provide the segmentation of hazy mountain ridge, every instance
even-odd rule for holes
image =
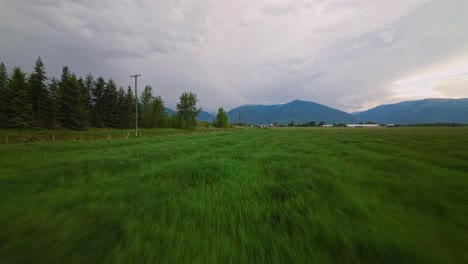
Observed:
[[[335,123],[349,123],[355,121],[355,117],[348,113],[320,104],[314,102],[295,100],[286,104],[264,105],[245,105],[237,107],[227,112],[230,123],[239,123],[239,110],[241,116],[240,118],[242,123],[259,124],[265,124],[278,123],[286,125],[291,122],[298,123],[303,123],[313,121],[319,122],[323,121],[330,124]]]
[[[216,117],[205,111],[201,111],[199,115],[197,116],[197,120],[199,121],[212,122],[215,118]],[[176,111],[166,107],[165,108],[166,113],[170,116],[173,116],[176,112]]]
[[[216,117],[212,115],[212,114],[205,111],[201,111],[197,118],[198,121],[212,122],[215,118]]]
[[[393,104],[389,104],[381,105],[371,109],[355,114],[357,120],[361,122],[372,121],[379,123],[414,124],[431,123],[468,123],[468,98],[458,99],[449,99],[443,98],[441,99],[426,99],[410,101],[405,101]]]
[[[279,123],[285,125],[291,122],[298,124],[313,121],[318,122],[323,121],[328,124],[339,123],[352,123],[372,121],[377,123],[386,124],[392,123],[405,125],[410,124],[437,123],[468,123],[468,98],[458,99],[452,99],[440,98],[434,99],[430,98],[420,100],[406,101],[390,104],[380,105],[365,111],[349,113],[317,103],[309,101],[296,100],[283,104],[264,105],[256,104],[249,104],[236,107],[227,112],[230,123],[239,123],[239,110],[241,113],[241,123],[258,124],[266,124]],[[212,122],[216,116],[203,110],[197,118],[200,121]],[[171,116],[177,112],[167,107],[166,112]]]

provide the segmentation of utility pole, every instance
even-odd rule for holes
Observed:
[[[239,117],[239,129],[241,129],[241,111],[238,111]]]
[[[137,78],[142,75],[140,74],[136,74],[129,77],[134,78],[135,78],[135,135],[137,138],[138,134],[138,103],[137,86]]]

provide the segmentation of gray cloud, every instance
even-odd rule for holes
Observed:
[[[442,63],[459,54],[467,51],[468,39],[464,28],[468,23],[468,2],[461,0],[437,1],[413,0],[368,0],[248,1],[178,0],[101,1],[77,0],[70,1],[47,0],[23,1],[3,0],[0,9],[0,59],[9,67],[20,66],[29,72],[38,55],[44,59],[49,75],[57,75],[65,64],[82,76],[88,72],[114,79],[123,86],[133,85],[129,75],[138,72],[143,75],[139,83],[153,85],[170,106],[174,106],[181,91],[190,90],[199,94],[202,107],[214,112],[220,105],[228,109],[239,104],[256,103],[282,103],[294,99],[311,100],[345,110],[363,109],[384,102],[390,102],[398,97],[394,83],[418,73],[429,64]],[[456,94],[447,91],[456,90],[457,96],[468,96],[457,88],[450,89],[450,80],[445,84],[439,82],[435,86],[445,95]]]
[[[454,79],[453,79],[444,83],[439,86],[437,86],[435,90],[442,93],[444,96],[448,97],[452,97],[459,98],[466,97],[466,91],[468,88],[468,78],[464,77],[466,78]]]

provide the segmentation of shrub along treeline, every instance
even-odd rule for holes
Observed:
[[[36,61],[33,72],[27,76],[19,67],[15,67],[9,76],[5,64],[0,63],[0,127],[13,129],[30,128],[56,129],[63,128],[78,130],[83,130],[89,127],[130,128],[135,124],[135,97],[130,86],[125,90],[117,85],[112,79],[106,80],[102,77],[95,78],[91,73],[82,78],[71,72],[67,66],[63,67],[60,79],[53,78],[49,81],[46,75],[45,67],[40,57]],[[138,102],[138,116],[139,126],[144,128],[165,127],[171,127],[190,128],[196,126],[196,118],[202,109],[197,107],[198,100],[196,95],[190,92],[184,92],[180,97],[180,101],[177,105],[177,113],[172,117],[167,115],[161,96],[153,96],[152,86],[146,86]]]

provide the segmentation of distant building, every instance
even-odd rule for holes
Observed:
[[[379,125],[377,124],[348,124],[347,127],[360,128],[368,128],[379,127]]]
[[[323,125],[321,126],[323,127],[332,127],[334,125],[325,124]]]

